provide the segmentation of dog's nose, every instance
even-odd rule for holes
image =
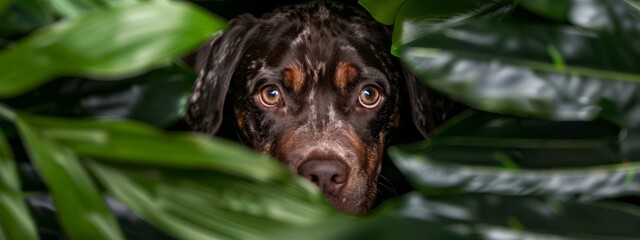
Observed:
[[[338,194],[340,190],[346,181],[348,173],[346,165],[340,161],[336,160],[309,160],[301,165],[298,170],[298,174],[310,180],[320,187],[321,190],[325,193],[334,195]]]

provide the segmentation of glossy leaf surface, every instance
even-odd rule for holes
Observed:
[[[305,193],[286,187],[286,181],[266,183],[244,179],[218,172],[189,170],[136,169],[129,167],[120,167],[92,162],[90,167],[112,195],[126,204],[138,214],[166,232],[181,239],[218,239],[222,238],[261,239],[267,234],[317,222],[334,215],[334,211],[327,205],[323,198],[311,198]]]
[[[395,163],[415,187],[424,193],[432,195],[462,193],[496,193],[512,195],[552,195],[562,197],[573,197],[585,200],[590,200],[623,196],[640,195],[640,166],[637,162],[629,163],[618,150],[618,128],[606,122],[559,122],[510,117],[475,111],[469,111],[455,118],[435,132],[431,140],[406,146],[395,147],[389,151]]]
[[[439,223],[461,232],[470,231],[476,231],[485,239],[596,239],[600,240],[611,239],[636,239],[640,230],[636,227],[640,222],[640,212],[638,207],[625,204],[588,204],[555,198],[530,196],[524,197],[503,196],[490,194],[470,194],[433,198],[425,198],[416,193],[412,193],[388,204],[383,212],[392,215],[399,215],[407,218]]]
[[[543,25],[532,23],[515,22],[481,19],[460,22],[433,32],[404,46],[402,57],[412,70],[419,75],[424,82],[458,100],[483,110],[528,116],[536,116],[559,120],[591,120],[600,115],[626,127],[635,127],[638,123],[638,111],[640,73],[634,63],[640,60],[640,44],[625,39],[635,39],[640,35],[637,7],[628,1],[581,1],[598,5],[595,9],[584,9],[583,4],[574,3],[566,10],[572,13],[579,10],[601,12],[605,9],[615,9],[617,15],[611,14],[600,15],[596,18],[589,18],[590,15],[568,15],[575,26],[559,24]]]
[[[211,169],[262,180],[276,179],[283,176],[292,176],[288,170],[282,168],[278,163],[263,155],[249,150],[241,145],[220,139],[208,139],[202,135],[185,133],[165,134],[157,129],[141,124],[129,121],[117,120],[71,120],[67,119],[25,115],[23,118],[28,118],[30,124],[39,129],[45,135],[58,143],[68,147],[79,154],[122,163],[140,165],[170,167],[181,169]]]
[[[101,194],[93,183],[87,172],[82,167],[75,154],[68,148],[57,144],[49,138],[42,136],[42,132],[32,126],[28,119],[19,116],[16,120],[21,137],[32,160],[43,177],[51,193],[56,200],[56,206],[58,210],[62,228],[70,239],[124,239],[113,216],[103,201]]]
[[[196,78],[194,72],[175,65],[148,72],[136,77],[118,81],[102,81],[78,78],[69,78],[57,79],[19,97],[5,100],[5,103],[15,109],[37,114],[64,117],[77,117],[120,118],[132,119],[158,126],[169,126],[184,116],[187,106],[193,83]]]
[[[40,30],[20,42],[14,47],[0,52],[0,85],[0,97],[16,96],[37,86],[50,78],[62,75],[77,74],[94,76],[98,75],[102,78],[135,74],[150,68],[168,64],[174,56],[192,50],[217,31],[224,27],[225,22],[185,2],[149,2],[132,5],[125,8],[114,8],[60,22]]]

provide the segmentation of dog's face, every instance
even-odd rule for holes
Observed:
[[[317,184],[334,206],[343,212],[361,214],[369,210],[375,198],[383,154],[391,133],[399,121],[399,83],[404,77],[397,60],[389,55],[389,32],[361,10],[332,3],[313,3],[280,9],[259,19],[244,15],[233,20],[230,29],[215,39],[200,51],[197,66],[201,74],[195,87],[187,120],[195,130],[214,134],[219,126],[225,97],[228,107],[233,107],[236,125],[244,143],[283,162],[294,172]]]
[[[273,156],[283,162],[293,171],[316,183],[335,207],[346,212],[360,213],[369,208],[375,197],[376,183],[386,142],[398,115],[397,77],[390,76],[383,59],[376,57],[376,51],[383,52],[388,51],[381,45],[349,36],[343,29],[328,29],[319,22],[295,22],[283,34],[268,30],[276,26],[265,24],[261,32],[271,37],[253,40],[239,63],[231,84],[235,103],[235,116],[244,142],[260,151]],[[276,21],[274,25],[284,24]]]

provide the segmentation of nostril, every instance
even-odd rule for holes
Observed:
[[[298,174],[308,179],[317,185],[326,193],[334,194],[338,192],[347,180],[348,170],[346,166],[341,161],[335,160],[309,160],[301,165],[298,170]]]
[[[338,174],[334,175],[331,179],[331,181],[337,184],[341,184],[345,182],[346,178],[347,177],[343,174]]]

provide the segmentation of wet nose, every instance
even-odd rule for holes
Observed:
[[[325,194],[337,195],[340,191],[347,179],[348,171],[345,164],[338,160],[309,160],[301,165],[298,170],[298,174],[308,179],[320,187],[320,188]]]

